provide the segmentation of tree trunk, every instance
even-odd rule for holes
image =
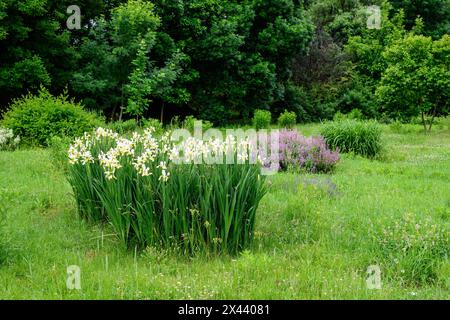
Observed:
[[[163,123],[163,119],[164,107],[164,100],[161,105],[160,120],[161,123]]]
[[[425,132],[427,132],[427,128],[425,120],[424,112],[421,112],[422,122],[422,123],[424,127]]]
[[[119,117],[119,121],[123,120],[122,119],[123,111],[123,98],[124,86],[122,83],[121,92],[121,103]]]
[[[433,109],[433,112],[429,127],[428,131],[431,132],[432,127],[436,114],[436,105]]]
[[[111,113],[110,120],[111,122],[114,121],[115,117],[115,113],[117,108],[117,104],[114,104],[114,105],[113,109]]]

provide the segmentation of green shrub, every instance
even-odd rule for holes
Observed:
[[[352,111],[346,114],[344,114],[339,111],[336,113],[333,119],[335,121],[341,121],[349,119],[352,120],[364,120],[364,116],[361,110],[357,109],[353,109]]]
[[[254,113],[253,122],[254,127],[258,130],[263,129],[269,128],[269,127],[271,123],[272,116],[270,112],[271,111],[257,109]]]
[[[143,129],[153,127],[155,135],[161,135],[164,130],[162,123],[158,119],[151,118],[147,119],[142,119],[140,123],[135,120],[136,119],[131,119],[123,121],[114,121],[107,124],[106,128],[111,130],[120,134],[130,134],[136,131],[142,130]]]
[[[305,123],[306,122],[317,120],[315,111],[316,111],[313,101],[314,100],[309,92],[304,88],[300,86],[297,86],[291,83],[288,83],[285,88],[285,92],[284,96],[283,107],[295,112],[297,116],[297,121]]]
[[[12,102],[2,121],[2,125],[13,130],[15,134],[19,135],[24,142],[31,144],[36,144],[44,146],[48,145],[49,139],[54,136],[64,136],[73,137],[81,135],[86,131],[89,131],[102,123],[98,117],[92,113],[85,111],[80,104],[68,99],[66,95],[62,95],[57,97],[52,96],[46,89],[41,89],[37,97],[29,94]]]
[[[347,115],[348,119],[360,120],[364,120],[366,118],[360,109],[352,109]]]
[[[292,128],[296,125],[297,121],[297,114],[296,116],[295,112],[290,112],[286,110],[279,116],[278,121],[278,125],[283,128],[291,129]]]
[[[162,124],[160,120],[152,118],[148,118],[150,119],[143,119],[142,122],[144,128],[153,128],[154,130],[154,134],[158,136],[163,134],[164,130],[163,124]]]
[[[349,118],[358,119],[363,119],[367,117],[374,117],[378,114],[377,110],[376,99],[369,84],[362,83],[357,75],[351,84],[343,85],[343,87],[336,87],[339,91],[336,98],[336,108],[342,112],[348,114]],[[357,114],[352,115],[353,110],[357,110]]]
[[[212,122],[205,120],[199,120],[192,116],[187,116],[183,122],[182,123],[182,127],[192,132],[194,131],[194,126],[196,121],[201,121],[202,125],[202,131],[204,132],[213,127],[213,126]]]
[[[321,130],[321,134],[326,140],[329,147],[334,150],[338,149],[340,152],[347,153],[353,153],[368,157],[374,157],[379,154],[382,148],[381,135],[381,129],[378,123],[371,121],[343,120],[345,121],[329,122],[324,124]]]
[[[450,117],[448,116],[446,117],[440,117],[435,119],[435,127],[436,127],[441,130],[450,130]]]
[[[51,155],[52,162],[55,167],[63,171],[67,171],[68,167],[68,162],[67,151],[73,139],[68,137],[60,136],[54,136],[49,139],[48,144]]]
[[[148,128],[143,134],[134,133],[132,139],[127,139],[109,130],[100,128],[92,135],[86,135],[75,141],[69,150],[69,180],[73,189],[79,212],[82,217],[92,221],[106,221],[112,225],[120,239],[129,247],[146,247],[150,245],[178,249],[189,254],[200,252],[227,253],[234,254],[248,247],[253,239],[256,210],[265,190],[264,176],[260,175],[260,165],[249,163],[249,147],[235,141],[217,148],[216,141],[205,142],[192,138],[185,140],[181,145],[170,142],[170,136],[164,135],[159,139],[154,137]],[[205,149],[211,154],[223,149],[234,152],[234,159],[245,156],[247,160],[240,164],[226,164],[221,161],[215,164],[197,163],[198,157],[205,156]]]
[[[407,123],[403,123],[398,120],[394,120],[396,121],[392,121],[389,125],[389,129],[393,132],[399,134],[403,134],[418,133],[421,131],[423,131],[423,127],[420,125]]]
[[[107,128],[119,133],[122,134],[133,132],[139,129],[139,125],[135,119],[130,119],[124,121],[120,120],[111,122],[106,125]]]
[[[20,142],[20,138],[19,136],[15,136],[12,130],[11,129],[7,129],[0,127],[0,151],[11,151],[15,150],[18,146]]]

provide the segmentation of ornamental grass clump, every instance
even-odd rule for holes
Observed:
[[[308,172],[317,173],[321,172],[326,173],[332,171],[340,158],[338,151],[333,151],[328,148],[323,138],[319,136],[317,137],[304,137],[294,130],[285,130],[280,131],[279,140],[279,146],[280,156],[279,154],[280,168],[283,170],[303,170]]]
[[[344,153],[354,153],[365,157],[372,158],[378,155],[382,151],[381,130],[379,124],[373,121],[345,120],[325,123],[321,130],[321,134],[325,139],[328,146],[334,150],[338,149]]]
[[[134,133],[132,137],[127,139],[110,130],[100,128],[93,134],[86,134],[71,145],[69,152],[69,181],[72,186],[80,215],[85,219],[110,223],[121,240],[130,247],[162,246],[180,249],[183,253],[192,254],[199,252],[227,253],[234,254],[249,246],[254,236],[255,215],[258,205],[265,192],[264,176],[260,176],[260,165],[251,161],[250,144],[245,141],[237,141],[230,136],[224,142],[217,140],[204,141],[193,138],[189,138],[180,143],[171,142],[170,134],[166,133],[160,138],[153,137],[152,129],[146,129],[143,134]],[[228,160],[233,158],[234,164],[230,164],[220,157],[224,155]]]

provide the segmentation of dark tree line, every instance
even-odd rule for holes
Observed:
[[[415,1],[312,0],[128,0],[41,0],[25,1],[3,0],[0,4],[0,110],[5,109],[10,101],[28,92],[34,93],[43,85],[56,95],[67,88],[70,95],[90,109],[97,110],[109,118],[138,117],[155,117],[169,120],[171,116],[192,114],[219,124],[248,119],[255,109],[266,109],[278,113],[286,109],[296,112],[302,121],[312,121],[332,117],[336,111],[347,112],[358,107],[367,117],[376,117],[382,110],[375,92],[388,63],[382,55],[386,48],[412,30],[417,35],[431,36],[436,41],[449,31],[450,4],[448,0]],[[366,30],[367,10],[368,4],[377,4],[383,8],[383,25],[381,30]],[[67,7],[74,4],[80,6],[82,26],[81,30],[67,30]]]

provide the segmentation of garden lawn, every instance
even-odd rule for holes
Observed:
[[[291,174],[285,173],[268,178],[270,187],[257,212],[256,239],[252,248],[238,256],[184,258],[172,253],[150,248],[144,251],[125,250],[108,226],[91,225],[78,218],[70,189],[63,172],[56,167],[48,150],[39,149],[0,153],[0,206],[7,216],[0,229],[0,299],[411,299],[450,299],[448,248],[450,217],[450,132],[447,128],[438,128],[430,134],[421,133],[419,126],[406,133],[396,133],[384,125],[383,136],[386,146],[383,156],[374,161],[345,154],[332,175]],[[81,290],[66,289],[66,267],[77,264],[81,269]],[[369,265],[378,265],[381,270],[381,290],[368,290],[366,283],[366,271]],[[319,132],[319,125],[299,126],[300,131],[310,134]]]

